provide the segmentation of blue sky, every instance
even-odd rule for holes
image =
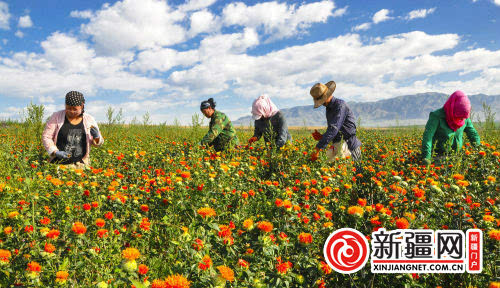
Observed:
[[[349,101],[373,101],[403,95],[434,91],[450,94],[459,89],[469,94],[483,93],[493,95],[500,93],[500,0],[412,1],[227,1],[205,0],[172,1],[154,0],[90,1],[72,1],[0,0],[0,119],[18,118],[22,109],[30,102],[45,104],[47,115],[63,108],[65,92],[76,90],[83,92],[87,101],[86,110],[100,121],[104,121],[107,107],[123,108],[127,122],[148,112],[155,122],[173,123],[176,118],[183,123],[190,123],[192,114],[199,113],[199,102],[213,96],[221,110],[235,120],[241,116],[249,115],[252,100],[266,92],[280,108],[312,104],[308,91],[314,83],[335,80],[337,84],[336,96]]]

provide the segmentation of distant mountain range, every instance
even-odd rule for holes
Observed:
[[[414,95],[408,95],[371,102],[347,102],[349,106],[357,118],[360,118],[361,126],[370,127],[385,127],[403,125],[421,125],[426,123],[430,112],[442,107],[446,101],[449,95],[441,93],[432,92],[428,93],[421,93]],[[289,108],[281,109],[285,116],[289,126],[326,126],[325,107],[314,109],[312,105]],[[483,122],[483,102],[490,106],[492,112],[496,112],[496,119],[500,120],[500,95],[492,96],[481,94],[469,96],[472,107],[472,120],[475,121],[479,117]],[[241,126],[248,126],[253,123],[251,116],[246,116],[233,121],[234,125]]]

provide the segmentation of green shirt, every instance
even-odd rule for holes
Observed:
[[[222,150],[226,146],[230,144],[238,144],[238,139],[234,128],[229,118],[223,113],[215,110],[210,122],[209,126],[209,130],[206,134],[201,141],[201,145],[210,145],[215,146],[215,150]]]
[[[430,113],[428,121],[425,128],[422,141],[422,157],[427,159],[431,158],[432,151],[433,147],[432,148],[433,143],[437,143],[434,148],[437,154],[448,152],[452,149],[455,150],[461,150],[463,143],[463,132],[465,132],[470,142],[474,145],[480,145],[480,139],[479,135],[473,126],[470,118],[467,118],[463,126],[454,131],[449,127],[446,121],[446,115],[443,107]]]

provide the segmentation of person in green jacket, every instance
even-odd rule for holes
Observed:
[[[238,145],[239,143],[235,130],[229,118],[223,113],[219,111],[215,110],[216,103],[214,101],[212,97],[210,99],[203,101],[200,106],[201,111],[205,117],[210,118],[209,130],[203,138],[199,144],[204,145],[213,146],[216,151],[222,151],[232,146]]]
[[[442,156],[452,150],[460,151],[463,144],[463,132],[465,132],[470,142],[475,146],[480,145],[480,138],[469,117],[471,109],[471,104],[466,94],[461,91],[455,91],[448,99],[443,107],[430,113],[423,136],[422,143],[422,156],[424,164],[430,164],[433,149],[437,156]]]

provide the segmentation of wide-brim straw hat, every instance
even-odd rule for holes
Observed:
[[[317,108],[325,103],[328,98],[332,95],[335,90],[336,86],[336,84],[334,81],[330,81],[325,84],[320,83],[316,83],[310,90],[310,93],[313,98],[314,102],[314,108]]]

